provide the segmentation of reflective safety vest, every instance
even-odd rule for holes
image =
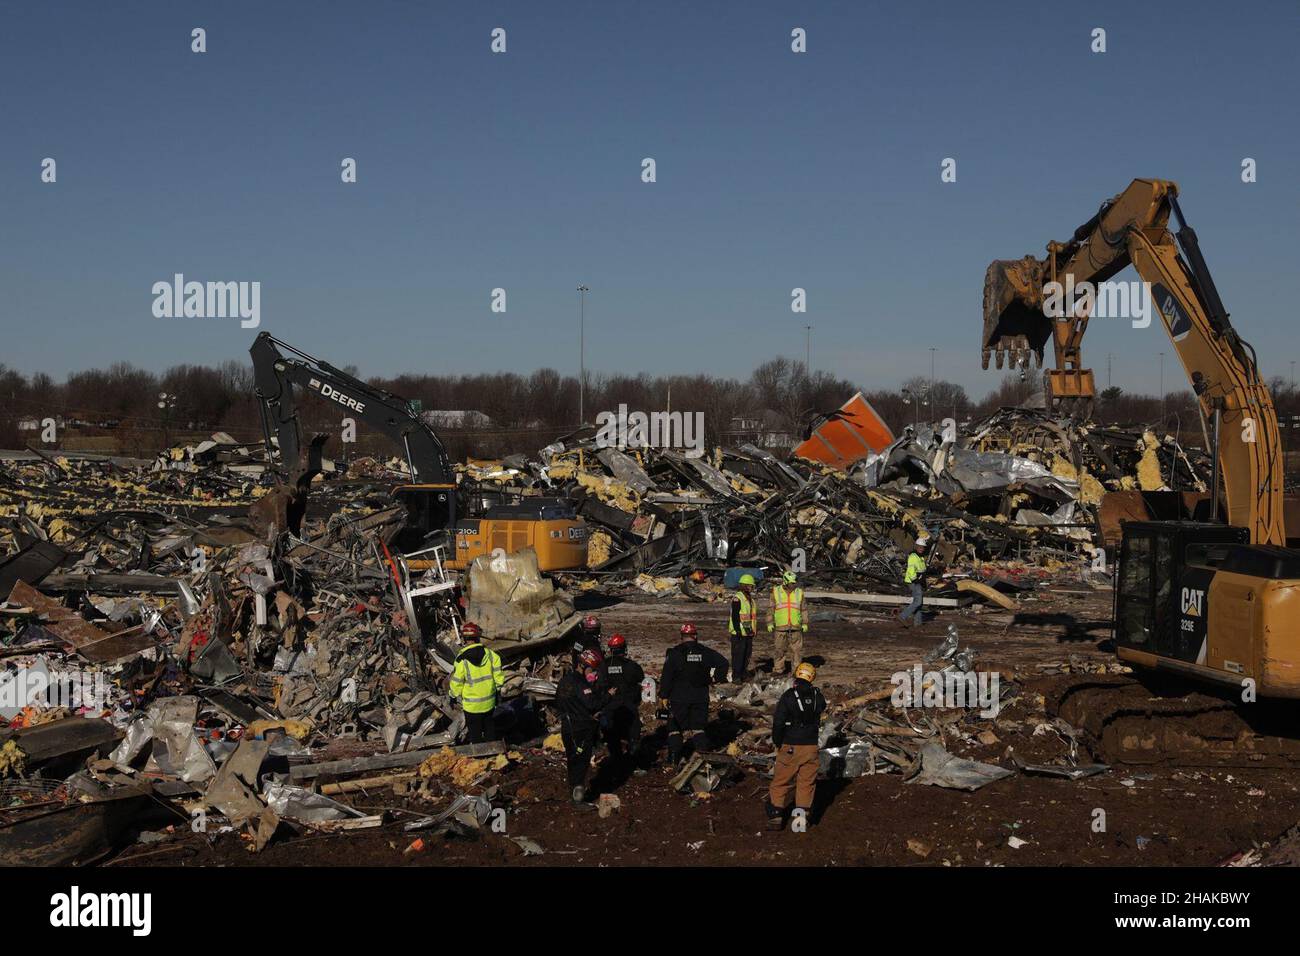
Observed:
[[[803,592],[802,588],[796,587],[788,591],[783,584],[772,587],[773,623],[776,629],[799,629],[802,625]]]
[[[464,657],[464,651],[456,660],[449,685],[451,696],[460,700],[464,711],[468,713],[489,713],[495,708],[497,691],[505,682],[501,659],[495,651],[484,648],[485,653],[481,664],[475,665]],[[466,650],[482,645],[472,643]]]
[[[910,584],[917,580],[918,577],[924,574],[927,569],[926,561],[919,555],[914,552],[909,554],[904,578],[904,582]]]
[[[737,591],[735,596],[739,599],[740,605],[739,617],[743,629],[742,633],[746,636],[753,636],[757,628],[757,603],[742,591]],[[729,633],[736,635],[735,625],[729,615],[728,622]]]

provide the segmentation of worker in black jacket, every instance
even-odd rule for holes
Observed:
[[[793,798],[796,808],[804,811],[806,822],[812,810],[819,764],[819,739],[821,719],[827,705],[823,693],[812,684],[817,672],[812,664],[803,661],[795,670],[793,685],[778,699],[773,718],[772,740],[778,750],[767,803],[768,829],[779,830],[784,827],[784,819]]]
[[[606,695],[606,703],[601,713],[601,722],[610,757],[616,760],[629,759],[634,765],[638,755],[641,732],[640,712],[641,686],[645,678],[643,669],[627,655],[627,642],[624,635],[617,633],[611,636],[608,645],[609,654],[602,663],[596,687]]]
[[[586,798],[586,782],[598,736],[599,714],[606,701],[598,689],[599,670],[604,656],[598,649],[582,651],[578,667],[565,673],[558,684],[554,704],[560,715],[562,739],[566,754],[568,784],[573,802],[582,803]]]
[[[571,664],[574,669],[581,669],[580,657],[583,651],[590,650],[600,651],[601,623],[595,615],[586,615],[580,623],[576,637],[571,649]]]
[[[672,764],[678,763],[683,755],[685,732],[696,732],[689,742],[693,750],[697,748],[707,724],[711,684],[725,681],[729,662],[715,650],[698,642],[697,628],[692,622],[681,626],[683,641],[666,652],[660,684],[661,705],[669,710],[668,756]]]

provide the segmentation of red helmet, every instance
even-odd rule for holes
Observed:
[[[587,649],[582,652],[579,658],[583,665],[590,668],[598,668],[604,660],[604,655],[599,649]]]
[[[694,623],[689,622],[682,625],[680,629],[680,632],[683,637],[693,638],[697,636],[697,629]]]
[[[616,633],[609,638],[608,646],[611,651],[625,649],[627,642],[625,637],[620,633]]]
[[[588,615],[581,621],[581,626],[584,631],[599,633],[601,626],[599,620],[593,615]]]
[[[468,638],[476,638],[481,637],[482,632],[480,627],[477,623],[471,622],[466,622],[461,629],[462,636]]]

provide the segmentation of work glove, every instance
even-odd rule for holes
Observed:
[[[767,631],[771,634],[774,630],[774,624],[770,623],[767,626]]]
[[[808,626],[805,622],[801,626],[801,631],[805,634],[808,630]]]

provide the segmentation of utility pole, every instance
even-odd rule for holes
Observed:
[[[810,324],[805,326],[806,341],[805,374],[811,379],[810,349],[811,333],[813,328]]]
[[[1165,352],[1161,351],[1159,354],[1160,358],[1159,369],[1160,369],[1159,376],[1160,399],[1161,407],[1161,427],[1163,430],[1165,415],[1165,396],[1163,384],[1163,364]]]
[[[1107,353],[1107,387],[1108,389],[1112,387],[1112,365],[1113,353]]]
[[[585,284],[581,284],[576,288],[579,295],[580,315],[580,366],[579,389],[579,426],[585,423],[585,294],[591,290]]]

